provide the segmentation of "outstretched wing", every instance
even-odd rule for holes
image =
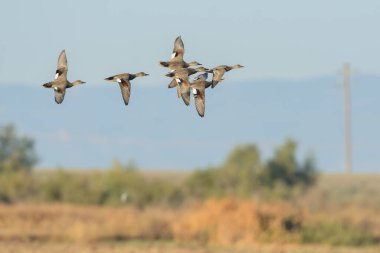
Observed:
[[[131,87],[131,86],[130,82],[126,79],[118,79],[117,82],[118,82],[121,89],[122,96],[124,101],[125,105],[128,105],[130,97]]]
[[[174,44],[172,57],[170,58],[180,57],[178,58],[183,59],[183,56],[185,51],[183,41],[182,42],[181,36],[178,36],[175,41]]]
[[[68,69],[67,64],[67,59],[66,55],[65,50],[62,50],[62,51],[59,56],[58,61],[57,68],[56,72],[55,79],[57,79],[61,77],[65,77],[66,78],[67,73]]]
[[[204,117],[205,111],[205,90],[203,89],[195,89],[193,88],[194,97],[195,105],[197,111],[200,117]]]
[[[187,106],[190,104],[190,85],[188,79],[187,80],[183,79],[179,79],[180,81],[179,83],[177,79],[177,81],[180,86],[180,88],[181,96],[184,102]]]
[[[63,102],[65,94],[65,88],[60,88],[56,87],[54,88],[55,96],[55,101],[57,104],[61,104]]]
[[[217,84],[223,80],[222,78],[225,73],[226,72],[224,68],[219,68],[221,69],[217,69],[213,70],[212,89],[213,88],[217,85]]]

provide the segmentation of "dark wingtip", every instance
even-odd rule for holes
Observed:
[[[164,67],[168,67],[170,65],[166,62],[160,61],[159,64]]]
[[[190,101],[186,101],[184,98],[183,100],[186,106],[189,106],[190,105]]]

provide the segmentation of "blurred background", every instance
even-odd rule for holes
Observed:
[[[380,162],[380,106],[380,34],[376,32],[380,21],[380,3],[376,1],[266,1],[159,1],[36,1],[28,2],[16,0],[2,4],[0,12],[0,247],[9,252],[68,252],[124,252],[161,250],[167,252],[279,252],[378,252],[380,239],[380,177],[378,173]],[[181,36],[185,45],[185,61],[196,60],[209,69],[221,65],[242,64],[244,68],[228,72],[218,87],[206,91],[206,113],[204,119],[198,116],[193,103],[187,108],[177,97],[175,89],[167,89],[170,79],[164,76],[168,71],[157,62],[169,60],[176,36]],[[54,101],[53,92],[40,86],[54,78],[58,56],[64,48],[67,54],[70,82],[79,79],[86,81],[85,85],[68,90],[64,102],[58,106]],[[118,85],[105,82],[105,77],[124,72],[135,73],[142,71],[151,75],[132,81],[131,101],[127,108],[123,103]]]

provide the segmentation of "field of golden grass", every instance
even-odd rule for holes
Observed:
[[[149,207],[142,209],[130,206],[120,207],[80,206],[65,204],[28,204],[0,205],[0,241],[72,242],[79,243],[138,240],[153,241],[151,240],[171,241],[179,243],[195,243],[204,245],[239,246],[250,246],[258,244],[300,244],[304,242],[300,228],[339,221],[348,228],[365,228],[366,233],[371,233],[375,238],[380,238],[380,217],[377,210],[367,209],[362,209],[358,207],[346,207],[338,212],[331,211],[313,213],[302,207],[298,207],[291,203],[277,202],[259,203],[255,201],[226,198],[194,203],[178,208],[156,207]],[[337,232],[349,233],[339,226]]]
[[[297,246],[291,245],[284,246],[278,245],[266,245],[246,247],[234,247],[204,246],[167,243],[147,242],[111,243],[77,243],[51,242],[0,242],[0,253],[87,253],[135,253],[139,252],[144,253],[376,253],[380,252],[380,248],[378,247],[357,248],[339,247],[333,247],[314,245],[305,246],[295,245]]]
[[[316,187],[301,198],[290,202],[238,199],[231,198],[213,199],[201,202],[194,202],[175,208],[160,206],[150,206],[143,209],[131,206],[108,207],[102,206],[85,206],[65,204],[40,204],[24,203],[9,205],[0,205],[0,252],[42,252],[160,252],[175,253],[199,252],[276,253],[300,252],[319,253],[354,253],[358,252],[371,253],[380,252],[379,242],[368,244],[374,246],[350,247],[341,247],[316,244],[304,244],[300,227],[316,227],[318,232],[320,224],[341,225],[331,234],[332,238],[336,233],[347,234],[346,226],[357,234],[356,227],[362,229],[375,238],[380,238],[380,177],[376,175],[347,176],[333,175],[324,175]],[[172,174],[173,178],[179,176]]]

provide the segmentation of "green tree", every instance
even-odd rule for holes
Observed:
[[[227,193],[231,193],[238,196],[242,196],[242,197],[251,195],[255,187],[256,183],[257,176],[260,171],[261,165],[260,157],[260,153],[256,145],[248,144],[250,145],[245,145],[237,146],[230,154],[227,158],[219,174],[221,185]]]
[[[270,195],[276,197],[288,197],[297,189],[304,189],[312,185],[316,179],[316,173],[314,160],[311,156],[306,158],[302,164],[298,163],[296,157],[296,153],[297,143],[292,140],[288,140],[276,150],[273,158],[264,163],[261,162],[259,149],[253,144],[237,146],[228,156],[226,160],[222,166],[195,171],[186,182],[187,192],[194,197],[199,198],[215,197],[229,195],[244,197],[250,197],[254,195]]]
[[[19,171],[30,171],[32,167],[36,164],[37,158],[34,149],[34,141],[27,137],[18,135],[13,125],[7,125],[0,128],[0,172],[4,172]]]
[[[279,188],[285,198],[288,194],[290,189],[299,187],[306,188],[312,186],[316,179],[316,172],[314,160],[311,156],[307,157],[301,165],[298,161],[297,163],[296,155],[297,143],[293,140],[289,139],[275,151],[274,157],[267,162],[259,177],[259,181],[264,188],[268,188],[274,191]]]

